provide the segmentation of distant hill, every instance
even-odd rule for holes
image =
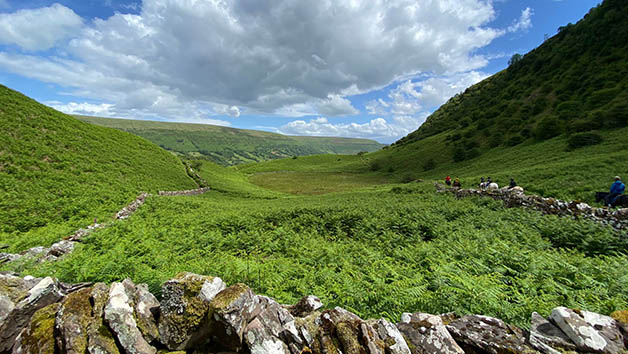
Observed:
[[[499,146],[515,146],[526,142],[533,143],[549,139],[559,135],[573,136],[571,145],[578,145],[599,142],[605,131],[628,125],[628,2],[624,0],[607,0],[594,8],[577,24],[568,24],[559,28],[559,33],[534,50],[522,56],[514,55],[508,68],[469,88],[463,93],[452,98],[429,117],[419,129],[398,141],[395,145],[404,145],[445,132],[451,156],[457,161],[475,157],[487,150]]]
[[[19,235],[40,229],[43,236],[48,241],[57,240],[75,227],[88,225],[96,217],[110,216],[142,191],[153,192],[159,190],[195,188],[195,183],[187,175],[183,164],[179,159],[146,140],[131,134],[108,128],[91,125],[54,110],[0,84],[0,242],[11,240],[12,245],[18,242]],[[34,237],[23,237],[24,242],[37,242]]]
[[[268,132],[232,128],[201,124],[161,122],[77,116],[81,120],[90,123],[126,131],[145,138],[167,150],[192,158],[206,158],[222,165],[234,165],[242,163],[253,162],[296,156],[319,154],[355,154],[362,151],[369,152],[381,149],[384,145],[372,140],[347,138],[287,136]]]

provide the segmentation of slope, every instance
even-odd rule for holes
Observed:
[[[403,145],[448,131],[446,140],[451,156],[457,160],[474,157],[496,146],[515,146],[527,141],[543,141],[559,135],[570,135],[568,143],[572,147],[599,142],[604,135],[603,131],[628,125],[628,8],[628,3],[621,0],[607,0],[594,8],[578,23],[560,27],[559,33],[525,56],[514,55],[507,69],[469,88],[463,93],[452,98],[427,119],[419,129],[398,141],[395,145]]]
[[[202,124],[159,122],[77,116],[81,120],[90,123],[123,130],[141,136],[166,149],[190,158],[206,158],[222,165],[230,165],[296,156],[319,154],[353,154],[363,151],[369,152],[379,150],[383,145],[372,140],[347,138],[287,136],[268,132],[232,128]]]
[[[153,192],[159,189],[179,189],[194,188],[195,184],[186,174],[184,167],[179,159],[155,145],[139,137],[112,129],[90,125],[40,104],[19,93],[0,85],[0,120],[2,128],[0,132],[0,242],[43,244],[39,236],[50,242],[64,236],[78,226],[84,226],[96,217],[103,218],[110,215],[136,196],[141,191]]]

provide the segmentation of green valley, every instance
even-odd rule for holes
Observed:
[[[359,152],[372,152],[381,148],[385,145],[366,139],[296,136],[288,136],[274,133],[252,130],[248,130],[202,124],[177,123],[76,116],[80,120],[93,124],[122,130],[142,137],[169,151],[186,158],[203,158],[226,166],[244,163],[298,156],[320,154],[355,154]]]

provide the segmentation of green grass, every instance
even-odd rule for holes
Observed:
[[[195,184],[187,175],[181,162],[178,158],[143,139],[130,134],[107,128],[93,126],[44,106],[12,90],[0,85],[0,198],[0,244],[10,244],[9,251],[16,251],[37,245],[47,245],[71,233],[78,228],[89,225],[95,217],[101,221],[109,218],[142,191],[172,190],[194,188]]]
[[[141,136],[166,149],[177,153],[188,158],[206,158],[222,165],[230,165],[296,156],[319,154],[355,154],[361,151],[371,152],[380,149],[383,145],[372,140],[347,138],[288,136],[267,132],[232,128],[201,124],[178,123],[145,121],[78,116],[81,120],[92,124],[105,126],[126,131]]]
[[[229,283],[246,282],[257,292],[274,297],[282,303],[294,303],[305,294],[316,294],[329,306],[341,306],[366,317],[384,316],[394,321],[404,311],[478,313],[495,316],[525,327],[533,310],[547,315],[554,306],[562,305],[607,313],[628,306],[628,278],[625,273],[628,257],[619,253],[627,250],[627,243],[610,229],[596,224],[546,216],[524,209],[504,209],[500,202],[479,198],[456,200],[450,194],[436,194],[429,182],[392,186],[381,186],[366,190],[315,196],[295,196],[270,199],[262,199],[213,191],[202,196],[152,198],[131,218],[87,237],[69,257],[56,263],[40,265],[14,265],[12,269],[35,275],[53,275],[67,281],[117,281],[126,277],[149,284],[150,290],[158,293],[162,282],[183,270],[219,276]]]

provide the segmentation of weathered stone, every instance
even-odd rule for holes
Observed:
[[[48,256],[60,257],[72,252],[74,250],[75,242],[74,242],[67,240],[62,240],[52,245],[47,253],[47,257]]]
[[[55,327],[58,334],[57,339],[57,346],[63,353],[76,354],[81,354],[86,352],[88,344],[88,333],[87,329],[92,320],[91,314],[92,310],[92,306],[90,302],[91,292],[91,288],[85,288],[68,295],[64,300],[57,314]]]
[[[159,333],[156,319],[154,314],[158,313],[160,304],[153,294],[150,293],[146,284],[140,284],[136,286],[135,299],[135,313],[138,327],[147,341],[151,342],[159,338]]]
[[[18,254],[14,254],[10,253],[0,252],[0,264],[7,262],[11,262],[21,258],[22,256]]]
[[[326,353],[331,353],[337,351],[348,354],[357,353],[383,354],[384,345],[374,328],[354,314],[347,311],[339,307],[332,310],[323,311],[320,317],[320,330],[317,334],[315,349],[316,350],[316,343],[321,352]]]
[[[317,297],[313,295],[308,295],[301,298],[297,304],[288,307],[291,314],[296,317],[304,317],[317,310],[323,307],[321,300]]]
[[[46,306],[59,301],[63,296],[58,287],[57,281],[49,277],[41,280],[39,283],[29,290],[26,297],[20,300],[8,314],[0,327],[0,353],[10,351],[14,343],[16,338],[19,334],[28,324],[33,314],[38,310]]]
[[[264,296],[256,296],[257,300],[259,304],[249,317],[255,317],[256,323],[250,328],[256,331],[252,336],[248,335],[249,327],[245,328],[244,338],[250,349],[252,344],[247,341],[252,338],[265,343],[270,343],[271,339],[266,337],[270,336],[274,337],[273,341],[280,341],[294,350],[300,351],[307,346],[295,324],[293,316],[283,307],[274,300]],[[257,325],[261,325],[261,330]]]
[[[18,302],[25,298],[28,294],[28,291],[32,286],[23,279],[11,274],[0,274],[0,328],[5,320]]]
[[[51,354],[55,354],[55,347],[54,330],[56,313],[61,305],[57,302],[40,309],[34,313],[27,327],[24,328],[16,340],[13,350],[13,354],[32,353]]]
[[[221,278],[205,276],[189,273],[181,273],[174,278],[164,283],[162,287],[162,297],[158,327],[161,342],[171,350],[183,350],[205,345],[210,339],[208,335],[209,331],[208,314],[211,300],[226,287]]]
[[[550,317],[557,325],[576,345],[580,350],[607,353],[618,353],[624,349],[623,338],[618,325],[615,320],[610,317],[601,315],[587,311],[576,311],[563,307],[558,307],[553,309]]]
[[[411,351],[415,354],[424,353],[449,353],[464,354],[464,352],[454,340],[448,331],[439,316],[422,313],[415,313],[409,316],[404,316],[401,323],[397,326],[399,330],[412,345]]]
[[[244,340],[252,354],[290,354],[290,351],[287,345],[271,332],[271,330],[262,323],[259,318],[255,318],[247,325],[244,335]]]
[[[531,346],[544,353],[553,354],[560,354],[561,351],[570,350],[576,350],[576,345],[569,339],[562,330],[535,312],[533,312],[531,316],[531,324],[529,340]]]
[[[379,337],[384,344],[386,353],[393,354],[410,354],[411,352],[402,334],[396,326],[384,319],[375,320],[367,321],[377,332]]]
[[[156,349],[146,342],[137,326],[133,313],[133,308],[131,305],[131,300],[128,295],[124,285],[121,283],[116,282],[111,285],[109,292],[109,299],[104,311],[105,315],[105,319],[117,338],[120,344],[127,353],[133,354],[148,353],[152,354],[156,353]]]
[[[486,316],[476,315],[469,315],[453,321],[446,327],[452,336],[465,352],[483,351],[494,354],[498,354],[507,352],[516,353],[534,353],[535,351],[526,345],[523,331],[515,326],[509,325],[498,319]]]
[[[211,321],[210,332],[210,336],[219,348],[225,351],[232,351],[237,352],[242,348],[244,331],[249,320],[259,304],[259,300],[245,284],[235,284],[223,290],[217,294],[210,304]]]
[[[91,290],[91,301],[93,305],[91,310],[93,317],[91,322],[88,327],[88,352],[92,354],[102,354],[106,353],[111,354],[119,354],[118,348],[115,342],[115,339],[109,328],[104,321],[104,311],[109,299],[109,287],[103,283],[96,283]]]
[[[311,349],[314,345],[314,340],[317,336],[320,328],[320,312],[316,311],[305,317],[295,317],[295,326],[299,335],[304,341],[304,344]],[[299,353],[299,351],[296,352]]]

